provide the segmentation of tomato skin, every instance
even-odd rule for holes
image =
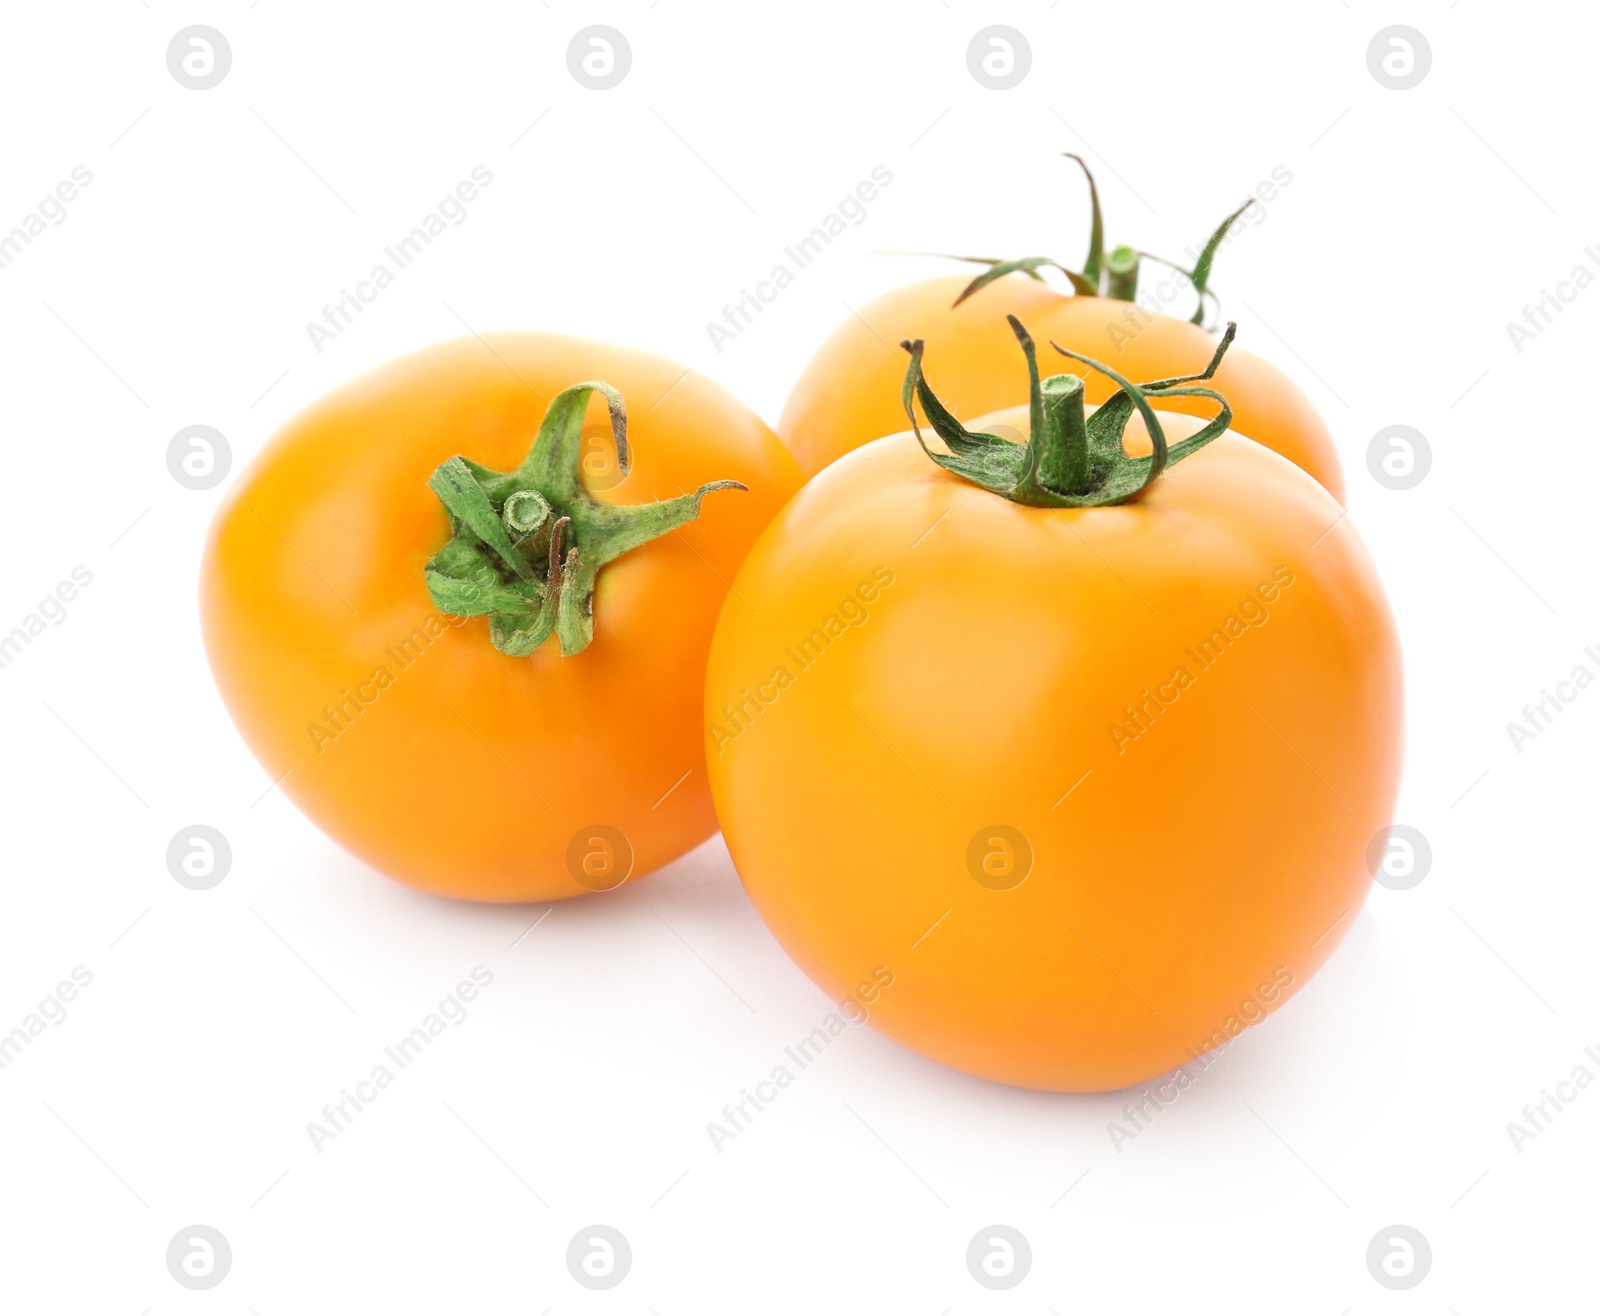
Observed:
[[[632,849],[631,875],[645,874],[704,840],[716,827],[702,763],[700,695],[706,650],[723,595],[750,543],[802,479],[775,434],[727,392],[671,362],[615,346],[542,334],[510,333],[444,343],[389,364],[327,396],[288,424],[262,451],[219,508],[205,550],[200,591],[204,636],[218,686],[246,742],[282,791],[339,844],[390,876],[437,894],[487,901],[548,900],[587,893],[569,865],[568,843],[594,823],[617,829]],[[449,536],[447,515],[427,483],[437,464],[458,453],[497,469],[512,469],[525,457],[549,400],[569,385],[592,378],[613,384],[628,402],[633,468],[624,480],[584,477],[599,500],[625,504],[670,497],[717,478],[739,478],[751,489],[707,495],[699,519],[603,568],[595,594],[596,640],[565,660],[553,640],[524,660],[494,650],[485,619],[438,615],[423,582],[423,564]],[[613,464],[603,401],[595,399],[588,417]],[[593,883],[607,886],[605,859],[590,863]]]
[[[1027,375],[1005,315],[1016,314],[1038,343],[1041,374],[1080,373],[1083,368],[1048,347],[1050,339],[1104,363],[1136,384],[1200,370],[1215,348],[1214,340],[1197,326],[1156,314],[1141,321],[1142,308],[1113,299],[1063,295],[1018,273],[1002,278],[951,309],[971,275],[941,277],[906,285],[879,297],[844,322],[811,359],[787,399],[777,430],[810,475],[863,443],[906,428],[900,397],[907,362],[895,345],[906,338],[927,340],[930,382],[946,406],[963,420],[1026,401]],[[1227,398],[1234,411],[1233,429],[1286,456],[1320,482],[1342,505],[1345,482],[1327,425],[1303,393],[1270,362],[1234,346],[1210,383]],[[1199,399],[1161,399],[1156,407],[1210,417],[1214,405]],[[1091,405],[1105,401],[1117,387],[1098,372],[1087,375],[1086,396]]]
[[[736,868],[765,922],[804,971],[836,1000],[885,965],[894,978],[870,1008],[873,1025],[910,1048],[970,1074],[1039,1090],[1112,1091],[1174,1069],[1273,1010],[1319,968],[1349,927],[1370,883],[1365,849],[1391,817],[1401,758],[1401,673],[1397,637],[1377,578],[1357,535],[1328,492],[1276,453],[1231,433],[1169,470],[1140,503],[1069,510],[1020,507],[941,470],[904,433],[864,445],[817,475],[763,533],[733,585],[713,642],[707,678],[708,763],[719,816]],[[984,856],[1007,857],[993,825],[1016,828],[1032,850],[1031,870],[1013,890],[994,890],[976,878]],[[1169,441],[1195,431],[1199,421],[1163,418]],[[986,421],[1027,430],[1025,408]]]

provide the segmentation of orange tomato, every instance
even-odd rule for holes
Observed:
[[[1370,882],[1367,845],[1390,821],[1401,758],[1401,670],[1396,635],[1377,576],[1354,529],[1329,491],[1274,451],[1226,432],[1123,505],[1079,508],[1022,506],[939,468],[907,433],[859,446],[816,476],[767,528],[740,571],[717,626],[707,674],[707,746],[713,794],[734,864],[763,919],[802,969],[830,996],[856,995],[882,1032],[922,1054],[974,1075],[1041,1090],[1111,1090],[1152,1078],[1232,1038],[1304,985],[1348,930]],[[928,352],[938,387],[967,366],[948,339]],[[1029,410],[1019,407],[973,428],[1029,433]],[[1171,442],[1199,431],[1199,420],[1163,413]],[[1129,452],[1151,451],[1137,414],[1126,433]]]
[[[700,698],[708,642],[726,588],[751,542],[802,480],[792,459],[766,425],[721,388],[659,357],[593,342],[524,332],[447,342],[385,366],[323,399],[279,432],[234,487],[216,517],[204,555],[201,596],[205,641],[219,688],[239,728],[271,779],[328,835],[379,870],[429,892],[486,901],[552,900],[610,887],[673,860],[715,830],[701,747]],[[619,469],[602,399],[564,395],[582,429],[583,485],[604,509],[673,499],[719,478],[743,481],[749,492],[709,492],[697,518],[602,567],[591,599],[576,595],[562,616],[574,633],[593,623],[593,642],[566,657],[554,637],[523,658],[496,651],[484,619],[442,613],[423,578],[454,526],[429,481],[457,453],[491,471],[511,471],[524,459],[549,403],[575,382],[599,379],[619,390],[631,410],[632,470]],[[568,548],[565,581],[581,580],[594,563]],[[521,586],[534,598],[543,588],[531,567]]]
[[[1111,297],[1067,296],[1017,273],[1000,278],[951,309],[972,276],[963,274],[916,282],[888,292],[845,320],[808,363],[787,400],[777,429],[809,475],[856,447],[905,427],[899,398],[905,358],[894,346],[906,338],[926,338],[931,358],[938,361],[941,399],[958,417],[968,418],[1025,401],[1028,389],[1005,318],[1012,313],[1025,323],[1042,346],[1050,340],[1100,360],[1135,381],[1176,375],[1209,355],[1215,343],[1202,328]],[[1311,475],[1342,504],[1345,484],[1329,430],[1309,400],[1275,365],[1235,348],[1222,363],[1213,384],[1232,404],[1235,430],[1282,454]],[[1205,404],[1181,399],[1155,403],[1161,409],[1209,416]],[[1089,402],[1103,402],[1115,387],[1097,375],[1086,381]]]

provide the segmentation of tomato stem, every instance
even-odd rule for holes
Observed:
[[[747,487],[734,479],[709,482],[688,495],[637,506],[606,505],[593,498],[580,480],[582,425],[591,395],[599,393],[608,403],[619,469],[625,476],[629,467],[626,409],[622,396],[604,382],[592,381],[563,390],[549,405],[528,454],[515,472],[498,472],[456,455],[436,468],[428,483],[448,511],[451,537],[424,566],[424,580],[435,606],[446,614],[488,617],[491,643],[508,656],[528,657],[554,634],[565,657],[583,651],[594,637],[593,595],[598,572],[616,558],[696,518],[705,493]]]
[[[537,532],[550,516],[550,504],[535,490],[518,490],[505,499],[501,512],[502,518],[510,531],[523,536]]]
[[[952,305],[952,309],[989,284],[1013,272],[1019,272],[1038,282],[1044,281],[1038,270],[1042,268],[1054,268],[1062,272],[1080,296],[1098,296],[1098,286],[1084,276],[1047,257],[1032,257],[1009,261],[999,259],[931,253],[945,258],[984,265],[989,267],[965,287],[960,295]]]
[[[1083,273],[1085,278],[1098,287],[1100,282],[1104,241],[1102,215],[1096,182],[1092,173],[1082,156],[1071,152],[1064,152],[1063,156],[1076,162],[1083,171],[1089,188],[1091,211],[1091,229],[1088,252],[1085,259]]]
[[[1255,201],[1251,198],[1224,219],[1208,240],[1197,259],[1193,270],[1186,272],[1191,281],[1200,300],[1191,318],[1192,323],[1202,326],[1204,318],[1204,302],[1209,293],[1207,286],[1212,265],[1216,252],[1232,225]]]
[[[1091,486],[1088,436],[1083,381],[1075,375],[1063,374],[1043,379],[1040,389],[1042,401],[1042,429],[1039,442],[1038,480],[1047,488],[1073,494],[1086,494]]]
[[[1026,446],[990,433],[968,431],[939,401],[923,372],[924,341],[905,340],[901,345],[911,355],[901,397],[918,441],[936,465],[988,491],[1029,506],[1057,508],[1110,506],[1132,501],[1147,491],[1169,465],[1188,457],[1227,430],[1233,415],[1223,395],[1195,384],[1213,377],[1236,334],[1231,322],[1207,367],[1197,374],[1135,384],[1096,360],[1051,343],[1059,353],[1102,373],[1118,385],[1118,392],[1088,415],[1082,378],[1068,373],[1040,380],[1034,341],[1016,316],[1006,317],[1023,351],[1029,369],[1030,433]],[[1195,434],[1169,447],[1149,398],[1204,396],[1218,403],[1218,414]],[[1149,456],[1131,457],[1123,447],[1123,434],[1135,411],[1141,415],[1153,449]],[[918,401],[930,425],[949,451],[939,453],[928,447],[918,421]]]
[[[1160,261],[1190,280],[1198,301],[1190,322],[1204,325],[1206,302],[1217,300],[1207,285],[1215,255],[1234,222],[1254,201],[1250,199],[1221,222],[1203,247],[1193,269],[1127,246],[1118,246],[1109,253],[1104,252],[1103,222],[1097,186],[1091,170],[1081,156],[1067,151],[1062,154],[1081,166],[1090,188],[1091,228],[1089,247],[1080,273],[1049,257],[1037,256],[1015,259],[954,256],[950,258],[988,267],[965,286],[951,307],[958,306],[988,285],[1011,273],[1022,273],[1037,281],[1043,281],[1040,269],[1052,268],[1062,272],[1078,296],[1099,296],[1131,302],[1137,299],[1140,256]]]
[[[1132,248],[1124,245],[1116,248],[1109,254],[1106,264],[1107,275],[1106,286],[1106,295],[1110,298],[1133,302],[1136,296],[1139,273],[1139,252]]]

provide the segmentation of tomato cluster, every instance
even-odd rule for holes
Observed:
[[[1192,322],[1137,304],[1138,253],[1102,250],[1097,199],[1092,244],[1079,269],[1036,256],[896,290],[845,322],[800,375],[776,434],[727,392],[670,361],[599,343],[528,332],[443,343],[357,380],[290,422],[228,493],[205,548],[201,592],[205,639],[222,696],[267,773],[325,832],[375,868],[425,891],[478,901],[548,901],[610,890],[650,873],[721,829],[748,894],[785,949],[834,1000],[887,978],[871,1022],[918,1052],[985,1078],[1051,1090],[1101,1090],[1139,1082],[1212,1048],[1289,997],[1332,952],[1366,890],[1368,842],[1388,824],[1400,770],[1401,674],[1397,638],[1376,573],[1342,506],[1342,479],[1326,425],[1286,376],[1203,328],[1211,260],[1236,212],[1183,274],[1197,294]],[[1039,273],[1053,266],[1072,290],[1054,292]],[[899,364],[868,338],[904,342]]]

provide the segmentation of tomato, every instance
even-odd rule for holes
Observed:
[[[1336,947],[1368,889],[1367,845],[1390,820],[1401,760],[1401,673],[1396,634],[1376,573],[1351,523],[1326,488],[1266,446],[1186,415],[1158,412],[1168,464],[1160,473],[1142,411],[1127,425],[1127,455],[1099,445],[1134,410],[1125,391],[1086,420],[1094,479],[1108,471],[1105,499],[1042,487],[1002,497],[1029,450],[943,426],[950,450],[931,461],[915,434],[890,435],[854,450],[814,477],[764,532],[737,576],[716,630],[707,673],[707,747],[713,793],[731,856],[760,915],[801,968],[835,1000],[853,993],[881,1031],[917,1052],[974,1075],[1041,1090],[1110,1090],[1142,1082],[1228,1041],[1297,991]],[[1076,381],[1047,380],[1032,402],[974,427],[1031,441],[1043,424],[1068,434]],[[928,349],[934,385],[966,374],[960,351]],[[1064,444],[1040,457],[1037,471],[1069,468]],[[1180,393],[1217,411],[1215,390]]]
[[[786,403],[777,429],[807,473],[812,475],[853,448],[905,426],[898,401],[903,359],[886,346],[906,338],[924,338],[943,363],[940,392],[954,413],[967,418],[1012,405],[1026,396],[1005,316],[1016,315],[1038,336],[1103,360],[1134,380],[1171,376],[1215,346],[1202,328],[1107,297],[1066,296],[1014,273],[992,283],[952,310],[950,305],[970,280],[962,274],[906,284],[865,305],[831,335],[803,370]],[[1328,428],[1304,393],[1270,362],[1235,349],[1218,372],[1215,384],[1235,408],[1235,430],[1282,454],[1313,476],[1341,503],[1344,497],[1342,470]],[[1103,402],[1114,389],[1107,381],[1088,380],[1090,401]],[[1198,404],[1184,403],[1165,409],[1202,411]],[[1128,321],[1129,312],[1149,318],[1143,326]]]
[[[377,869],[426,891],[488,902],[556,899],[612,887],[674,859],[716,830],[701,750],[700,693],[709,638],[728,584],[756,535],[802,480],[776,435],[726,391],[666,360],[618,347],[543,334],[508,333],[444,343],[387,365],[328,396],[288,424],[264,449],[218,510],[205,551],[200,592],[206,644],[219,688],[240,730],[269,776],[324,832]],[[626,425],[625,446],[607,421],[608,405]]]
[[[924,339],[940,361],[943,402],[958,416],[971,417],[1022,402],[1026,397],[1006,319],[1014,314],[1039,338],[1104,361],[1133,381],[1170,376],[1209,356],[1214,344],[1201,326],[1156,313],[1133,301],[1139,270],[1138,254],[1123,246],[1102,254],[1099,202],[1090,177],[1094,229],[1084,275],[1066,271],[1079,293],[1065,296],[1038,281],[1037,268],[1057,263],[1040,258],[998,263],[976,281],[964,274],[935,278],[904,285],[871,302],[845,320],[807,364],[786,402],[777,430],[810,475],[859,445],[904,428],[898,397],[904,359],[890,346],[910,337]],[[1227,357],[1214,382],[1233,407],[1235,430],[1288,457],[1343,503],[1343,475],[1328,428],[1307,397],[1275,365],[1237,349]],[[1171,276],[1191,280],[1204,299],[1211,260],[1238,211],[1212,235],[1194,269]],[[1109,381],[1094,376],[1087,381],[1089,402],[1103,402],[1115,389]],[[1204,404],[1177,398],[1163,408],[1205,415]],[[986,283],[998,269],[1012,271]]]

